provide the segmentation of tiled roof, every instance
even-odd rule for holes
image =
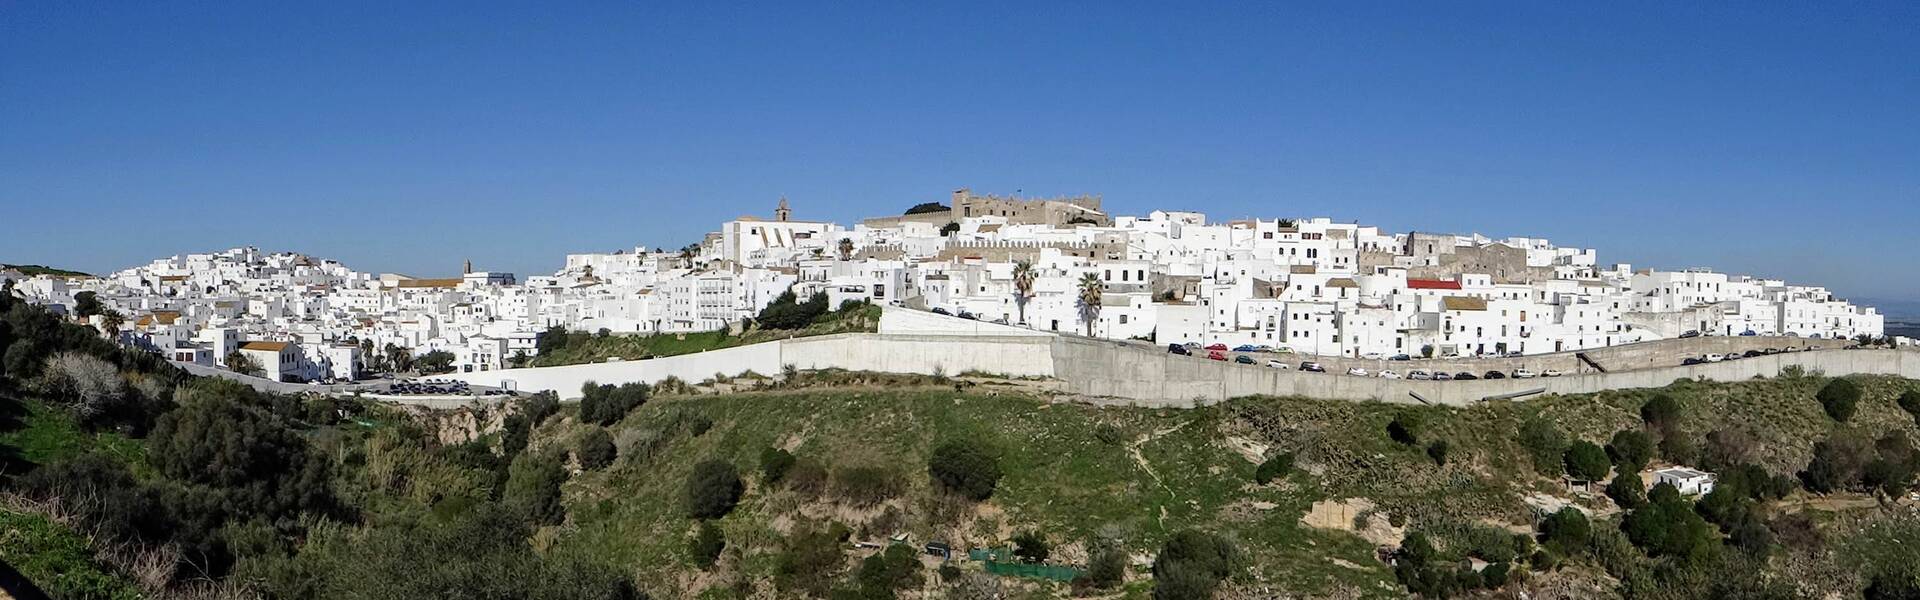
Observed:
[[[1433,289],[1456,290],[1461,289],[1460,282],[1449,280],[1427,279],[1407,279],[1408,287],[1412,289]]]
[[[1480,298],[1456,296],[1447,296],[1442,299],[1442,306],[1444,310],[1468,311],[1483,311],[1487,310],[1487,303],[1485,299]]]

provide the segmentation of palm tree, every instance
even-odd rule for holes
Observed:
[[[1032,261],[1020,260],[1015,263],[1013,271],[1013,282],[1016,289],[1015,300],[1019,314],[1019,322],[1025,326],[1025,307],[1033,295],[1033,288],[1037,275]]]
[[[125,318],[121,313],[115,310],[109,309],[103,313],[102,328],[108,337],[117,337],[120,327],[124,324]]]
[[[841,260],[846,261],[850,260],[854,252],[855,247],[853,241],[849,238],[842,238],[838,243],[837,249]]]
[[[1083,319],[1087,326],[1088,336],[1093,337],[1094,324],[1098,317],[1101,307],[1101,302],[1103,295],[1103,284],[1097,275],[1088,272],[1080,280],[1078,286],[1079,292],[1078,297],[1080,312]]]

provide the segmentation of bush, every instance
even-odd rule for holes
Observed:
[[[1540,526],[1543,544],[1557,554],[1564,555],[1573,553],[1584,547],[1591,536],[1590,524],[1585,514],[1576,508],[1568,507],[1555,512],[1542,522]]]
[[[225,507],[244,515],[255,515],[272,519],[294,516],[303,511],[328,512],[332,506],[329,463],[320,453],[310,451],[306,437],[288,427],[280,418],[235,401],[235,387],[215,385],[189,395],[186,405],[160,416],[148,441],[148,461],[162,474],[185,483],[211,487],[214,494],[226,497]]]
[[[1632,543],[1653,557],[1669,556],[1695,560],[1702,558],[1717,545],[1715,529],[1685,501],[1671,484],[1661,483],[1649,495],[1649,503],[1627,514],[1622,522],[1621,529]]]
[[[611,465],[618,453],[612,437],[605,428],[596,427],[585,435],[580,441],[576,450],[576,454],[583,468],[590,470],[599,470]]]
[[[976,501],[984,501],[992,495],[1002,474],[996,458],[976,447],[959,441],[952,441],[935,448],[929,460],[928,466],[930,477],[944,488]]]
[[[920,584],[921,578],[919,572],[921,565],[918,554],[912,547],[902,544],[892,544],[882,551],[864,559],[853,577],[860,598],[892,599],[898,590],[914,587]]]
[[[803,592],[814,597],[827,597],[835,574],[840,572],[844,557],[844,544],[851,532],[844,526],[835,523],[826,525],[804,525],[787,539],[785,547],[775,559],[775,584],[789,596],[799,596],[795,592]]]
[[[1085,576],[1089,584],[1096,588],[1107,589],[1120,584],[1124,579],[1128,558],[1124,551],[1111,545],[1102,545],[1092,553]]]
[[[1565,437],[1553,423],[1536,415],[1531,417],[1522,425],[1519,435],[1520,444],[1525,448],[1537,472],[1544,474],[1552,474],[1561,471],[1566,444]]]
[[[1838,378],[1831,381],[1818,392],[1816,397],[1827,414],[1836,421],[1843,422],[1849,421],[1856,411],[1856,406],[1862,393],[1858,385],[1847,379]]]
[[[1031,563],[1043,563],[1050,555],[1051,548],[1043,536],[1036,531],[1029,530],[1016,534],[1012,540],[1014,547],[1013,554],[1024,562]]]
[[[1293,470],[1294,456],[1290,453],[1281,453],[1268,458],[1257,467],[1254,479],[1256,483],[1263,485],[1286,476]]]
[[[760,462],[764,484],[773,484],[780,482],[794,465],[796,461],[794,455],[783,449],[768,447],[761,452]]]
[[[1418,431],[1420,424],[1418,418],[1408,414],[1395,415],[1393,420],[1387,425],[1386,430],[1391,440],[1404,445],[1412,445],[1418,443]]]
[[[1914,390],[1906,390],[1897,399],[1898,406],[1918,421],[1920,421],[1920,391]]]
[[[565,473],[557,460],[533,454],[522,454],[514,459],[509,468],[509,476],[501,501],[524,520],[537,525],[558,524],[564,520],[565,510],[560,501],[561,486],[565,479]]]
[[[688,514],[693,518],[704,519],[713,519],[725,516],[736,506],[744,489],[735,467],[730,463],[717,459],[710,459],[697,464],[688,477],[686,497]]]
[[[1665,394],[1658,394],[1643,405],[1640,411],[1644,422],[1651,426],[1663,428],[1677,424],[1682,415],[1683,407],[1677,399]]]
[[[1646,502],[1645,494],[1638,474],[1623,472],[1614,476],[1605,489],[1605,494],[1617,504],[1621,509],[1631,510],[1639,507]]]
[[[605,426],[617,423],[633,410],[644,404],[648,397],[650,389],[643,383],[629,383],[617,386],[609,384],[599,385],[589,382],[582,387],[582,399],[580,403],[581,421]]]
[[[102,454],[88,453],[50,464],[30,472],[14,481],[15,489],[30,498],[41,500],[64,499],[63,507],[70,511],[96,535],[109,542],[157,542],[165,540],[171,527],[166,521],[158,493],[135,479],[125,463]]]
[[[1436,440],[1427,447],[1426,452],[1436,465],[1446,465],[1449,449],[1448,443],[1444,440]]]
[[[1583,440],[1572,442],[1566,451],[1564,461],[1567,474],[1574,479],[1596,481],[1606,478],[1610,468],[1610,463],[1604,450],[1597,445]]]
[[[720,529],[709,520],[703,520],[699,522],[696,534],[689,544],[688,550],[689,556],[696,566],[702,569],[708,569],[716,563],[726,544],[724,536]]]
[[[816,293],[803,303],[798,301],[794,293],[790,290],[783,293],[760,312],[755,321],[761,328],[786,330],[801,329],[813,323],[828,310],[828,297],[823,293]]]
[[[1155,579],[1154,596],[1155,600],[1170,600],[1194,598],[1210,598],[1218,583],[1230,575],[1235,556],[1233,546],[1223,538],[1193,530],[1183,530],[1170,537],[1154,561],[1153,570]]]
[[[556,413],[559,407],[557,394],[551,391],[543,391],[535,394],[523,403],[521,412],[531,427],[539,427],[546,418]]]
[[[1606,453],[1622,474],[1636,473],[1645,468],[1652,456],[1655,444],[1650,435],[1638,430],[1630,429],[1616,432],[1606,447]]]
[[[1864,437],[1854,433],[1840,431],[1815,444],[1812,459],[1799,477],[1809,491],[1825,494],[1852,488],[1860,482],[1866,464],[1870,461],[1874,454],[1870,444]]]
[[[833,486],[835,494],[857,507],[871,507],[898,496],[903,490],[903,483],[889,468],[865,466],[837,469],[833,475]]]

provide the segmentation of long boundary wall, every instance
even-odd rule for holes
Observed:
[[[1420,381],[1349,376],[1339,373],[1309,373],[1182,356],[1122,343],[1059,337],[1054,343],[1055,376],[1065,382],[1065,391],[1099,402],[1168,406],[1188,406],[1253,395],[1294,395],[1319,398],[1441,404],[1459,406],[1502,396],[1522,397],[1538,393],[1575,394],[1614,389],[1662,387],[1677,379],[1736,381],[1775,376],[1790,364],[1829,375],[1881,374],[1920,379],[1920,352],[1901,350],[1824,350],[1770,355],[1702,365],[1675,366],[1547,378],[1452,381]]]

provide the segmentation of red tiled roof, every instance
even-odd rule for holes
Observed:
[[[1450,280],[1422,279],[1407,279],[1408,287],[1412,289],[1431,289],[1458,290],[1462,287],[1459,282]]]

